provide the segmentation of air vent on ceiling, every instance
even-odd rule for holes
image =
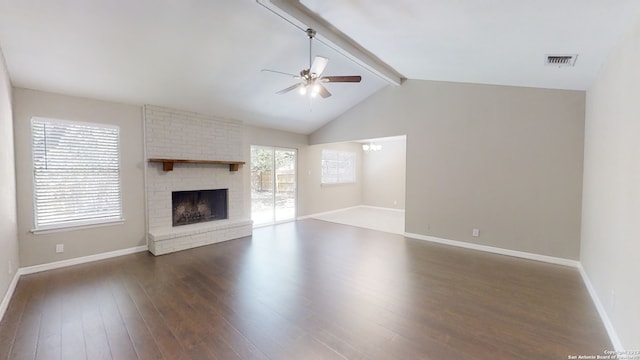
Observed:
[[[550,66],[566,67],[567,66],[574,67],[578,54],[572,54],[570,55],[546,55],[545,65]]]

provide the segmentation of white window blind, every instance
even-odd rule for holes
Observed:
[[[356,172],[355,168],[356,158],[356,154],[351,152],[328,150],[322,149],[322,169],[321,184],[354,183],[356,180]]]
[[[41,230],[64,227],[94,224],[122,220],[122,213],[119,162],[119,128],[115,126],[56,120],[36,117],[31,120],[33,163],[35,230]]]

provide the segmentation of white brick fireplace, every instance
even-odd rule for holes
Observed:
[[[240,166],[238,171],[230,171],[229,165],[198,163],[175,163],[172,171],[164,171],[162,162],[146,162],[146,190],[148,233],[147,238],[149,249],[154,255],[159,255],[251,235],[252,231],[252,222],[244,211],[243,204],[243,176],[244,166]],[[146,105],[144,109],[145,123],[145,146],[147,158],[216,161],[239,161],[243,160],[242,141],[242,123],[238,121],[219,119],[199,114]],[[228,219],[172,227],[172,191],[205,190],[210,189],[228,189]]]

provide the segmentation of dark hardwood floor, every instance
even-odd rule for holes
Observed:
[[[256,229],[254,236],[158,257],[141,253],[22,277],[0,327],[0,358],[19,359],[349,359],[566,359],[571,354],[600,354],[611,347],[604,328],[576,269],[424,242],[390,234],[314,220],[309,220]]]

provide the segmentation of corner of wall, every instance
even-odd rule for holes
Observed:
[[[640,58],[640,48],[637,43],[640,36],[640,11],[638,11],[626,31],[601,67],[595,80],[587,92],[585,108],[585,132],[580,257],[584,275],[590,291],[617,350],[621,351],[625,348],[632,350],[640,349],[640,312],[637,307],[640,302],[640,288],[638,284],[640,243],[637,239],[637,220],[640,215],[640,168],[637,161],[640,156],[640,148],[637,139],[640,129],[637,95],[640,91],[640,74],[636,68]]]
[[[14,146],[12,91],[11,83],[6,62],[1,47],[0,50],[0,165],[4,168],[0,174],[0,214],[0,262],[0,296],[3,300],[0,304],[0,320],[4,314],[17,283],[19,262],[19,255],[17,223],[17,206]]]

